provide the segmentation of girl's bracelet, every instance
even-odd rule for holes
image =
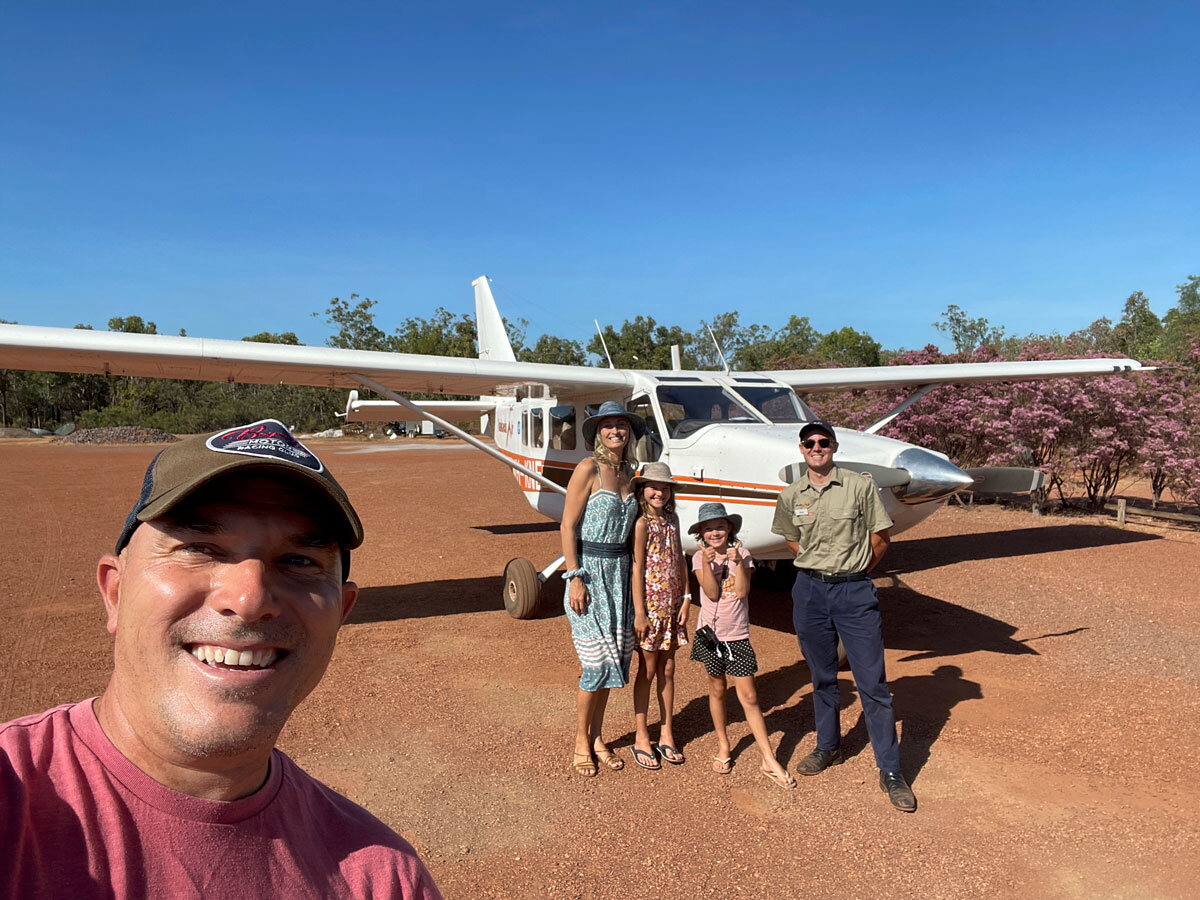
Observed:
[[[690,593],[684,593],[683,595],[683,599],[688,601],[692,600],[692,594]]]
[[[563,579],[566,581],[576,578],[584,578],[586,575],[586,570],[582,568],[578,568],[569,570],[563,573]]]

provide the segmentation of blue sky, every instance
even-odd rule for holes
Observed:
[[[745,321],[779,326],[791,312],[808,316],[821,331],[851,324],[893,349],[939,341],[931,324],[951,302],[1014,332],[1073,330],[1104,314],[1116,319],[1127,294],[1142,289],[1160,315],[1175,303],[1174,285],[1200,270],[1200,143],[1196,134],[1198,6],[1184,3],[408,3],[77,3],[12,1],[0,6],[0,317],[37,325],[105,324],[109,316],[139,314],[167,332],[234,338],[264,330],[295,330],[306,343],[322,343],[330,329],[310,314],[353,292],[378,300],[377,324],[389,330],[407,316],[472,310],[471,279],[488,273],[502,312],[529,320],[531,337],[543,331],[587,341],[594,317],[613,325],[639,314],[692,329],[700,319],[737,308]]]

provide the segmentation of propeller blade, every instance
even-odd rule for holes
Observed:
[[[1027,493],[1043,487],[1045,482],[1045,473],[1038,469],[1017,467],[976,467],[964,469],[973,478],[973,484],[965,488],[978,494]]]
[[[911,478],[908,470],[861,463],[843,461],[839,459],[835,464],[840,468],[859,473],[871,477],[880,488],[888,488],[908,484]],[[802,461],[785,466],[780,470],[779,477],[784,483],[790,484],[798,479],[807,469],[807,464]]]

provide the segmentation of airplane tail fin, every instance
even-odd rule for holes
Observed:
[[[494,299],[486,276],[480,276],[472,282],[475,294],[476,326],[479,358],[502,361],[515,361],[515,356],[505,326]]]

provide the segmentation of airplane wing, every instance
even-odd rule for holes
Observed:
[[[492,393],[505,387],[531,383],[547,385],[552,395],[625,391],[633,385],[631,374],[622,370],[498,360],[432,356],[183,337],[12,325],[0,325],[0,368],[232,382],[305,385],[348,388],[362,387],[354,375],[364,375],[395,391],[479,395]]]
[[[780,381],[801,392],[816,392],[958,383],[1010,382],[1152,370],[1134,359],[1070,359],[1000,362],[939,364],[769,371],[760,374]]]

